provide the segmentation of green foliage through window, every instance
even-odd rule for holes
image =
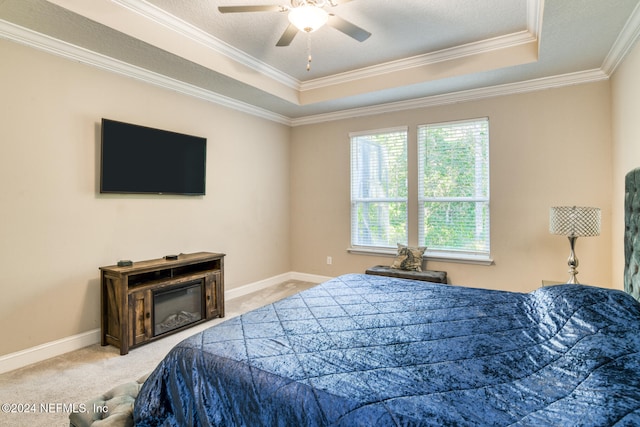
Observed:
[[[417,127],[417,159],[412,155],[408,157],[408,129],[402,128],[351,134],[351,246],[395,248],[397,243],[408,244],[408,221],[418,221],[417,243],[431,253],[445,253],[449,256],[456,253],[489,257],[490,244],[489,165],[489,123],[487,118],[471,120],[425,125]],[[417,160],[418,171],[417,194],[417,213],[408,212],[409,185],[408,164]]]
[[[394,129],[370,134],[351,135],[351,182],[352,224],[352,245],[374,247],[395,247],[398,242],[407,243],[407,133],[406,129]]]
[[[432,250],[471,252],[475,254],[489,254],[489,139],[488,118],[475,120],[420,126],[418,130],[419,183],[420,219],[419,242]]]

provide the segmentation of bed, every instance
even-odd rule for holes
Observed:
[[[638,290],[638,274],[625,273],[625,292],[582,285],[563,285],[544,287],[530,293],[478,289],[370,275],[352,274],[341,276],[296,295],[239,316],[193,336],[176,346],[149,376],[136,400],[134,415],[136,426],[493,426],[640,426],[640,306],[628,290]],[[628,269],[637,271],[638,245],[624,249]],[[635,215],[640,215],[640,209],[627,209]]]
[[[250,426],[537,425],[640,425],[640,305],[625,292],[578,285],[565,285],[541,288],[529,294],[485,290],[356,274],[342,276],[286,299],[245,314],[192,336],[175,347],[148,378],[139,394],[134,413],[136,425]]]

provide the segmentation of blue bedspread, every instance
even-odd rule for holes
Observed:
[[[176,345],[146,381],[136,401],[134,414],[136,426],[475,426],[479,425],[508,426],[640,425],[640,304],[624,292],[578,285],[545,287],[528,294],[468,288],[364,275],[345,275],[283,300],[232,319],[197,334]]]

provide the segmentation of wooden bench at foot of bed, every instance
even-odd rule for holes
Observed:
[[[389,267],[390,266],[377,265],[366,270],[366,274],[408,279],[432,282],[435,283],[440,283],[447,284],[447,272],[443,271],[426,270],[420,271],[411,271],[398,269]]]

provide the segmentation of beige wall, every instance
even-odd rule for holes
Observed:
[[[578,278],[584,283],[611,287],[611,191],[612,187],[610,101],[609,82],[594,83],[431,108],[427,108],[297,127],[292,130],[292,262],[294,270],[330,276],[352,272],[363,272],[368,266],[391,263],[390,258],[346,253],[350,243],[349,166],[349,132],[409,125],[410,182],[415,182],[416,126],[420,124],[486,116],[490,118],[491,206],[491,253],[496,265],[488,266],[438,262],[428,262],[428,268],[447,271],[454,284],[521,291],[528,291],[539,287],[542,280],[566,280],[569,246],[566,238],[548,234],[548,210],[553,205],[584,205],[601,207],[603,215],[602,236],[579,239],[576,250],[580,263]],[[410,206],[412,218],[416,216],[417,204]],[[326,265],[326,256],[333,256],[333,265]],[[416,198],[415,186],[408,191]]]
[[[623,241],[624,231],[624,177],[630,170],[640,167],[640,78],[640,44],[636,43],[632,51],[628,55],[611,78],[612,104],[613,164],[612,247],[612,282],[623,288],[624,253]]]
[[[637,46],[610,82],[601,82],[524,94],[291,128],[0,40],[0,92],[3,98],[0,122],[0,195],[1,323],[0,355],[99,328],[99,267],[124,258],[135,260],[153,258],[170,253],[206,250],[226,252],[226,284],[229,289],[289,271],[331,276],[361,271],[374,264],[390,264],[390,258],[346,253],[349,245],[349,132],[409,125],[410,151],[415,154],[417,124],[489,116],[491,125],[492,267],[429,261],[428,268],[447,270],[453,284],[525,291],[539,287],[541,280],[566,280],[567,239],[548,234],[548,208],[553,205],[585,204],[603,208],[603,231],[600,237],[579,239],[577,249],[581,282],[622,288],[622,177],[627,170],[640,165],[639,91],[640,50]],[[208,137],[207,196],[200,198],[165,196],[118,196],[97,194],[99,123],[101,116]],[[417,166],[410,163],[411,176],[415,178]],[[326,256],[333,257],[333,265],[326,265]],[[410,207],[415,217],[416,203]]]
[[[0,292],[0,355],[9,353],[94,329],[99,327],[99,265],[113,265],[119,259],[144,260],[179,252],[213,251],[226,253],[226,284],[228,289],[290,271],[289,242],[289,128],[199,100],[63,59],[17,44],[0,40],[0,92],[2,97],[0,119]],[[207,195],[203,197],[99,195],[98,191],[99,121],[104,117],[207,137]]]

